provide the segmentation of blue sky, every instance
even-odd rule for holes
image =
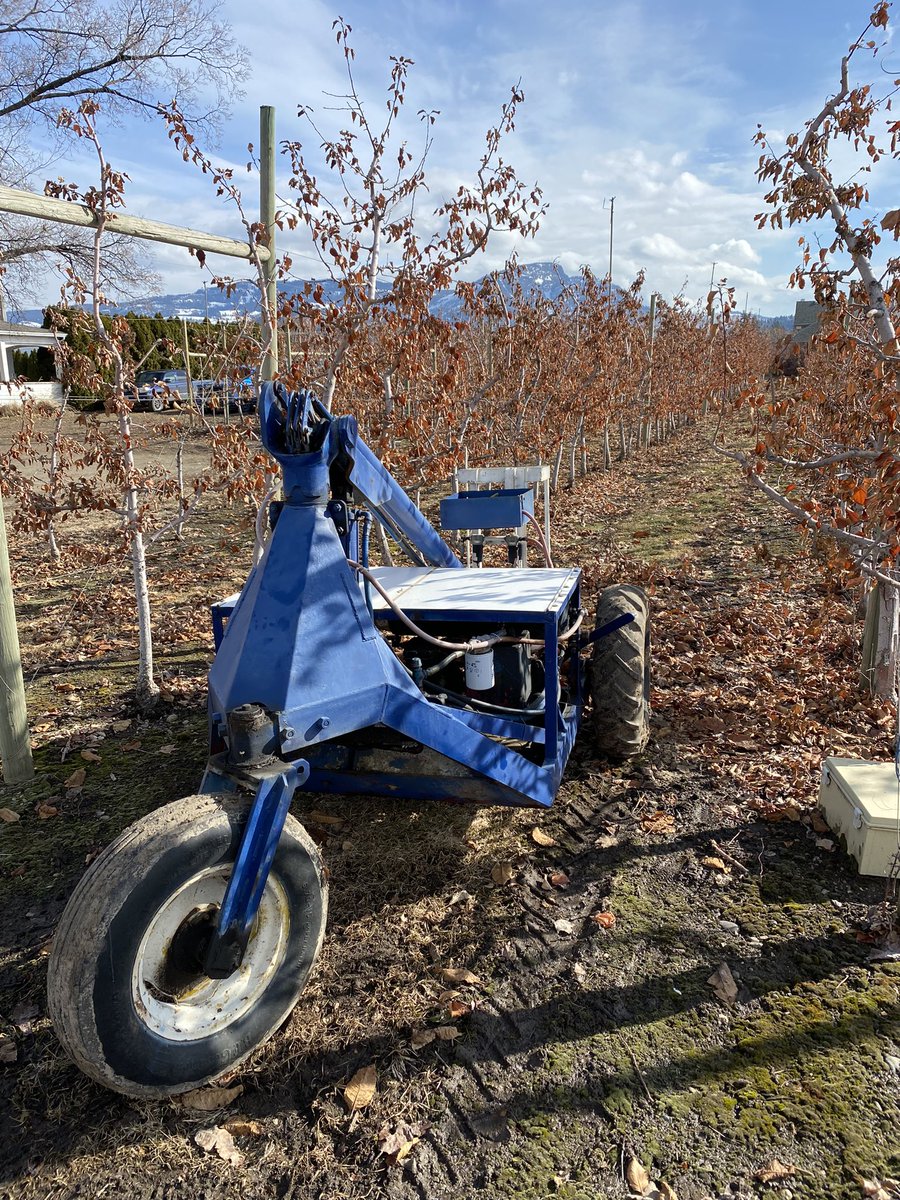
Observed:
[[[513,248],[524,261],[557,259],[570,273],[586,262],[601,276],[608,264],[609,198],[615,196],[614,279],[624,285],[643,267],[648,288],[669,297],[682,290],[691,302],[706,296],[712,267],[735,287],[739,305],[768,314],[791,312],[795,297],[785,285],[796,260],[797,230],[757,232],[754,218],[764,195],[754,176],[758,152],[751,142],[758,122],[777,135],[799,129],[837,83],[840,56],[868,21],[872,0],[671,0],[558,0],[541,4],[497,0],[339,0],[339,8],[317,0],[242,2],[227,0],[224,13],[252,55],[253,73],[227,124],[215,159],[244,166],[248,141],[257,142],[259,104],[276,105],[278,137],[302,136],[295,106],[309,103],[327,122],[322,91],[345,91],[343,64],[330,26],[338,11],[353,26],[358,90],[378,103],[383,97],[390,53],[412,57],[407,109],[440,109],[428,174],[433,200],[471,176],[485,133],[514,82],[521,80],[526,99],[504,153],[525,180],[539,182],[549,208],[537,240],[523,245],[504,235],[467,270],[471,277],[499,265]],[[132,213],[240,236],[234,218],[152,124],[135,123],[105,135],[109,159],[131,177],[127,206]],[[183,249],[152,248],[166,291],[194,290],[205,276]],[[897,205],[898,171],[888,163],[886,181],[872,192],[876,213]],[[316,263],[300,240],[286,238],[297,276],[317,274]],[[91,182],[89,165],[72,158],[58,169],[84,184]],[[243,174],[249,208],[254,207],[256,180]],[[215,270],[234,271],[238,264],[210,260]]]

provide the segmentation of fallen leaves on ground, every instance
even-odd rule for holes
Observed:
[[[870,1197],[874,1200],[896,1200],[900,1195],[900,1181],[891,1177],[880,1179],[874,1178],[870,1179],[864,1178],[859,1181],[864,1196]]]
[[[195,1144],[208,1153],[216,1155],[233,1166],[242,1166],[244,1161],[244,1155],[236,1147],[231,1133],[223,1127],[216,1126],[196,1132],[194,1138]]]
[[[0,808],[0,821],[7,823],[12,823],[20,821],[20,814],[8,808]]]
[[[69,790],[77,790],[83,787],[86,777],[86,768],[77,768],[65,781],[65,787]]]
[[[183,1107],[198,1111],[212,1112],[225,1107],[244,1092],[244,1086],[239,1084],[232,1087],[211,1087],[194,1089],[175,1098],[175,1103]]]
[[[347,823],[343,818],[317,810],[304,814],[304,820],[310,823],[325,826],[342,827]]]
[[[767,1183],[792,1177],[798,1172],[795,1164],[784,1164],[776,1157],[768,1161],[754,1173],[754,1178],[763,1183]]]
[[[625,1168],[625,1180],[632,1191],[642,1196],[648,1193],[651,1186],[651,1182],[649,1174],[639,1159],[632,1155],[627,1160]]]
[[[441,970],[440,977],[443,982],[451,984],[461,984],[479,985],[481,982],[480,978],[467,968],[462,968],[446,967]]]
[[[13,1063],[17,1061],[17,1048],[13,1039],[4,1033],[0,1033],[0,1063],[7,1064]]]
[[[730,1006],[734,1004],[738,995],[738,987],[730,968],[724,961],[707,980],[708,985],[712,988],[716,996]]]
[[[612,912],[606,911],[602,911],[596,913],[591,916],[591,920],[604,929],[612,929],[616,924],[616,917]]]
[[[556,841],[551,835],[547,833],[539,827],[533,827],[531,835],[532,839],[538,846],[549,848],[557,845]]]
[[[350,1112],[361,1110],[370,1104],[375,1095],[377,1087],[377,1076],[375,1066],[371,1064],[359,1069],[344,1088],[344,1098]]]
[[[701,864],[706,867],[725,874],[730,874],[730,868],[721,858],[712,856],[706,856],[701,859]]]
[[[514,869],[512,863],[508,862],[502,862],[494,865],[491,871],[491,878],[494,883],[500,886],[508,884],[514,878]]]
[[[673,814],[659,810],[642,819],[641,824],[642,828],[647,832],[659,834],[672,832],[674,830],[675,820]]]
[[[234,1136],[261,1136],[264,1132],[264,1128],[261,1122],[253,1119],[238,1117],[227,1120],[224,1124],[224,1128]]]
[[[401,1121],[392,1129],[387,1125],[382,1128],[378,1135],[378,1151],[392,1166],[403,1161],[419,1141],[418,1128]]]

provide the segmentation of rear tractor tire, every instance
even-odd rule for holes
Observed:
[[[590,680],[595,744],[600,753],[611,759],[624,759],[640,754],[647,747],[650,731],[650,655],[651,647],[648,598],[641,588],[631,585],[615,585],[604,590],[598,599],[596,625],[601,627],[628,613],[634,619],[594,642]]]
[[[293,1009],[322,945],[327,911],[327,886],[317,848],[300,824],[288,815],[241,966],[225,979],[210,979],[203,970],[204,952],[215,922],[241,839],[249,805],[246,797],[222,794],[191,796],[166,806],[134,823],[89,866],[68,903],[55,937],[48,971],[48,1007],[58,1037],[70,1058],[94,1080],[120,1093],[143,1098],[163,1097],[191,1090],[235,1067],[278,1028]]]

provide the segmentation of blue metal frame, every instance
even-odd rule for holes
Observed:
[[[442,499],[440,503],[440,521],[442,530],[500,529],[505,528],[518,529],[526,524],[527,514],[534,515],[534,493],[530,487],[520,488],[463,491]]]
[[[261,899],[295,790],[305,782],[309,775],[308,765],[302,760],[259,782],[250,810],[231,877],[227,886],[217,921],[216,934],[208,947],[204,967],[205,973],[212,978],[224,978],[231,974],[240,964]]]
[[[290,395],[279,385],[263,384],[260,404],[262,443],[283,467],[285,499],[260,562],[255,566],[233,608],[220,604],[213,612],[219,650],[209,673],[212,750],[222,742],[226,715],[242,705],[260,705],[271,715],[277,732],[278,768],[263,768],[207,961],[211,969],[228,971],[240,960],[294,790],[306,781],[312,790],[369,793],[543,807],[551,806],[578,730],[581,709],[580,672],[575,667],[571,703],[561,706],[557,665],[561,624],[579,610],[580,572],[546,614],[524,616],[532,634],[544,639],[545,691],[543,719],[457,709],[428,700],[380,634],[328,506],[353,497],[331,495],[334,481],[362,496],[375,516],[424,564],[455,572],[463,566],[362,440],[351,417],[334,418],[310,397]],[[429,621],[497,627],[517,619],[514,609],[487,611],[474,602],[467,609],[428,614]],[[416,753],[355,749],[346,739],[372,728],[390,730],[423,750]],[[224,757],[212,755],[203,786],[206,791],[247,784],[247,771],[232,770]],[[530,755],[495,739],[518,738],[532,748]],[[579,646],[577,633],[570,648],[576,664]],[[379,621],[396,619],[379,611]]]

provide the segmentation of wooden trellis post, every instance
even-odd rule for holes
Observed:
[[[34,774],[17,628],[10,569],[2,495],[0,495],[0,756],[4,781],[9,784],[21,784],[33,778]]]
[[[106,231],[251,261],[255,258],[263,270],[259,282],[268,302],[261,305],[264,320],[268,312],[270,329],[266,332],[267,347],[261,366],[261,379],[274,379],[278,362],[276,330],[275,109],[266,105],[260,108],[260,223],[268,232],[267,243],[253,246],[248,242],[132,216],[118,211],[106,214]],[[18,636],[12,592],[3,507],[0,499],[0,754],[3,777],[7,783],[20,783],[34,777]],[[0,185],[0,211],[87,228],[96,228],[101,217],[88,205],[60,200]],[[185,353],[186,370],[190,372],[189,357]]]

